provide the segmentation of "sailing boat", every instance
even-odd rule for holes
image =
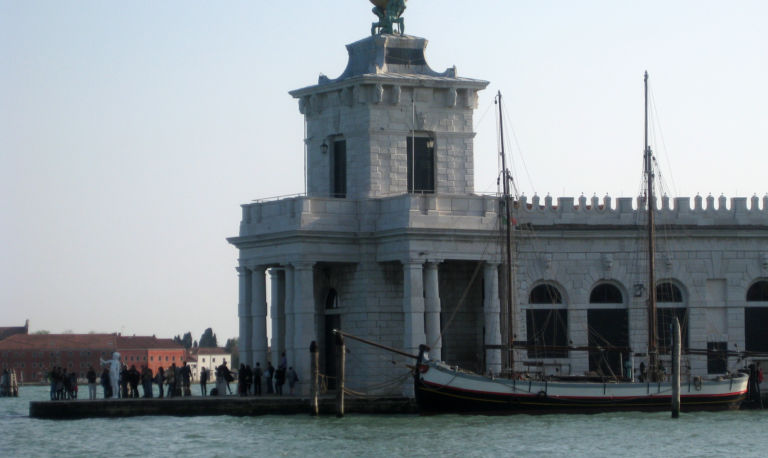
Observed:
[[[415,397],[422,413],[442,413],[593,412],[628,410],[657,411],[670,409],[673,390],[672,382],[664,381],[651,368],[657,368],[656,303],[655,288],[650,286],[648,303],[649,335],[648,355],[649,359],[649,380],[644,382],[579,380],[547,379],[540,380],[484,376],[428,359],[428,347],[421,346],[414,372]],[[685,411],[702,410],[724,410],[737,408],[746,397],[749,377],[744,372],[709,380],[697,376],[680,387],[681,410]],[[648,184],[646,200],[648,212],[649,284],[654,286],[654,212],[652,156],[648,141],[648,77],[645,73],[645,126],[644,171]],[[501,209],[505,212],[505,222],[511,221],[509,211],[511,200],[507,183],[506,169],[503,164],[504,186]],[[506,223],[504,250],[507,266],[511,265],[509,223]],[[505,321],[511,324],[512,308],[511,287],[507,286],[505,302],[508,306]],[[508,268],[504,276],[508,282],[511,277]],[[503,134],[500,151],[504,159]],[[499,99],[500,120],[501,124],[501,104]],[[510,358],[513,353],[509,347],[508,352]]]

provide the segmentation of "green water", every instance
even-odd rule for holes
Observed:
[[[668,413],[624,413],[591,415],[437,416],[432,417],[349,415],[344,418],[297,416],[225,417],[144,417],[66,421],[37,420],[28,417],[29,400],[47,400],[47,387],[24,387],[19,398],[0,398],[0,457],[29,456],[190,456],[220,457],[247,456],[365,456],[382,457],[405,456],[632,456],[768,456],[768,411],[753,411],[683,414],[679,420],[671,420]]]

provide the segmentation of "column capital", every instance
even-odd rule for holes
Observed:
[[[313,268],[316,263],[313,261],[296,261],[298,262],[293,262],[290,264],[294,269],[298,271],[303,270],[309,270],[313,269]]]
[[[267,269],[267,265],[255,264],[251,264],[246,266],[248,269],[255,273],[256,272],[262,272],[262,273]]]
[[[246,266],[245,265],[241,265],[234,268],[238,272],[238,274],[242,276],[246,275],[250,273],[250,269]]]

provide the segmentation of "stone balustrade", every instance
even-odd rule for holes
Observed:
[[[378,231],[405,227],[480,230],[492,228],[497,216],[498,200],[495,196],[477,195],[402,194],[383,198],[355,200],[304,196],[242,205],[241,236],[279,231],[302,230],[335,231],[341,232]],[[515,217],[519,224],[531,224],[535,226],[558,225],[635,225],[644,223],[645,214],[643,198],[619,198],[614,201],[610,198],[561,197],[556,200],[548,196],[544,198],[534,195],[530,200],[524,195],[517,201]],[[673,198],[662,197],[657,204],[657,225],[727,226],[768,226],[768,196],[747,198],[706,197],[696,196],[692,201],[687,197]]]

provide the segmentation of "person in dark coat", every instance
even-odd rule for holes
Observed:
[[[260,366],[260,363],[257,362],[253,371],[253,385],[254,383],[253,391],[254,395],[260,396],[262,394],[261,385],[261,379],[263,375],[263,372]]]
[[[275,373],[275,390],[276,394],[281,395],[283,394],[283,386],[286,380],[286,368],[279,367]]]
[[[201,396],[206,396],[207,394],[207,383],[209,379],[209,372],[207,368],[203,367],[201,368],[200,377]]]
[[[103,388],[104,392],[104,398],[107,399],[112,398],[113,394],[112,391],[112,387],[110,379],[109,368],[104,368],[100,378],[101,384]]]
[[[154,380],[157,385],[158,385],[159,389],[159,398],[163,398],[164,397],[163,388],[165,378],[163,366],[159,366]]]
[[[268,366],[265,375],[266,380],[267,394],[271,394],[274,393],[273,386],[273,378],[275,371],[275,369],[271,362],[268,362]]]

